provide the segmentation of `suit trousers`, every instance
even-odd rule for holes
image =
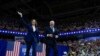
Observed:
[[[36,48],[37,44],[35,42],[31,41],[26,41],[26,55],[24,56],[30,56],[30,49],[32,45],[32,56],[36,56]]]

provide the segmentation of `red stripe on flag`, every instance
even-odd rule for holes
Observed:
[[[46,55],[45,49],[46,51],[46,46],[47,45],[43,44],[42,52],[36,52],[36,56],[46,56],[45,53]]]
[[[7,49],[6,53],[6,56],[19,56],[20,43],[21,42],[15,41],[14,44],[14,50],[12,51],[8,51]]]

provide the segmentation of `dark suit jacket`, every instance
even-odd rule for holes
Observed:
[[[56,35],[58,35],[59,32],[57,28],[54,27],[55,29],[54,33],[53,30],[49,27],[47,27],[45,31],[45,38],[46,44],[55,44],[56,42],[55,34]],[[47,36],[47,34],[53,34],[53,38]]]
[[[36,27],[36,31],[34,33],[33,30],[31,23],[30,25],[26,23],[24,19],[22,17],[21,19],[21,23],[26,27],[28,31],[27,34],[24,39],[26,40],[24,41],[30,41],[39,42],[39,32],[38,27]]]

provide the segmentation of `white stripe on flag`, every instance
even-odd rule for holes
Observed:
[[[10,51],[7,50],[6,52],[6,56],[19,56],[20,43],[21,42],[15,41],[14,44],[14,50]]]
[[[46,53],[45,49],[46,51],[46,46],[47,45],[43,44],[42,52],[36,52],[36,56],[46,56],[45,53]]]

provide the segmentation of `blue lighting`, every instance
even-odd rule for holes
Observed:
[[[73,32],[70,33],[73,34]]]
[[[89,30],[86,30],[86,32],[89,32]]]
[[[70,34],[70,33],[71,32],[67,33]]]
[[[64,33],[65,36],[67,33]]]
[[[1,29],[0,31],[1,33]]]
[[[1,31],[4,33],[6,31]]]
[[[89,30],[90,33],[92,30]]]
[[[67,35],[69,34],[67,33],[66,33]]]
[[[94,28],[92,31],[93,32],[95,32]]]
[[[83,33],[83,31],[80,32]]]
[[[7,31],[4,32],[7,33]]]
[[[14,32],[10,31],[11,34]]]
[[[73,32],[74,34],[76,33],[74,32]]]
[[[69,35],[78,34],[85,33],[96,32],[100,31],[100,29],[98,28],[96,29],[90,29],[78,31],[67,32],[61,33],[58,35],[62,36],[65,35],[63,36]],[[21,35],[27,35],[27,32],[19,32],[7,30],[0,30],[0,33],[12,34]],[[43,37],[45,35],[40,35],[38,36]]]
[[[23,34],[21,33],[20,33],[21,35]]]
[[[97,30],[100,31],[100,29]]]
[[[16,33],[19,34],[20,34],[20,32]]]
[[[81,33],[81,31],[77,32],[80,33]]]
[[[97,31],[97,29],[94,30]]]
[[[40,34],[39,36],[41,36]]]
[[[15,32],[12,33],[15,34]]]

